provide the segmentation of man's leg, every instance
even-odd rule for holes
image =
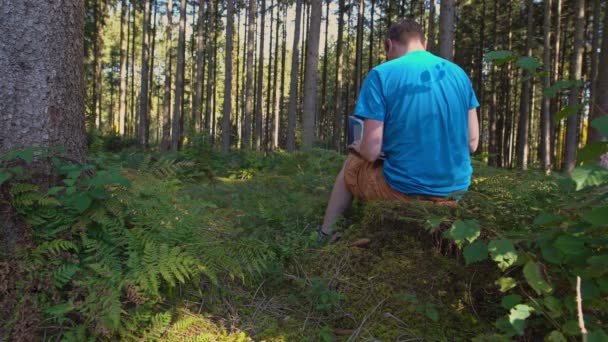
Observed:
[[[347,188],[344,176],[344,166],[336,178],[336,179],[325,214],[323,223],[321,229],[322,233],[328,234],[330,233],[330,229],[337,219],[348,207],[351,204],[353,196]]]

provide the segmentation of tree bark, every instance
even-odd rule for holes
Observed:
[[[345,0],[339,0],[338,17],[338,31],[336,53],[336,68],[335,91],[336,95],[334,104],[333,137],[333,145],[336,152],[341,150],[340,142],[341,122],[342,122],[341,117],[342,108],[341,104],[342,100],[342,59],[343,41],[344,20]]]
[[[197,55],[196,74],[195,87],[194,91],[195,93],[193,107],[193,120],[195,124],[195,131],[200,132],[201,127],[202,101],[203,77],[203,69],[205,52],[204,39],[204,30],[205,22],[204,18],[205,14],[204,7],[204,0],[200,0],[199,5],[197,29]]]
[[[166,151],[170,150],[171,140],[171,85],[172,45],[171,43],[172,39],[172,15],[173,9],[172,4],[172,0],[167,0],[167,18],[165,50],[166,50],[165,67],[164,95],[163,104],[162,135],[161,150]]]
[[[182,136],[181,128],[182,112],[182,105],[184,90],[185,53],[185,45],[186,15],[187,0],[181,0],[180,9],[180,20],[179,33],[176,77],[175,98],[172,123],[172,131],[171,148],[173,151],[177,151],[181,144]]]
[[[233,48],[234,6],[234,0],[227,0],[226,40],[225,63],[224,96],[222,126],[222,136],[221,151],[224,153],[228,153],[230,148],[230,120],[232,100],[231,94],[232,92],[232,56]]]
[[[364,12],[365,4],[363,0],[359,0],[358,7],[357,27],[356,46],[356,59],[355,66],[356,64],[355,73],[355,99],[357,98],[360,90],[361,84],[362,69],[363,49],[363,32]]]
[[[585,4],[584,0],[577,0],[575,7],[575,27],[574,44],[571,63],[570,64],[570,77],[574,80],[580,80],[582,75],[582,64],[584,37],[584,26]],[[564,163],[564,170],[568,173],[572,172],[576,164],[577,137],[578,127],[578,110],[577,113],[571,115],[567,118],[567,122]],[[580,104],[581,91],[580,87],[575,85],[571,90],[568,102],[569,106]]]
[[[368,71],[372,69],[373,65],[373,61],[374,43],[375,45],[374,36],[374,24],[375,10],[375,6],[376,0],[371,0],[371,12],[370,25],[369,46],[369,56],[368,67]],[[329,10],[328,12],[328,17],[329,15]]]
[[[265,24],[266,0],[261,0],[261,19],[260,26],[261,28],[259,42],[259,48],[257,86],[256,108],[254,113],[255,121],[255,129],[254,133],[255,149],[260,152],[262,143],[264,108],[263,104],[264,102],[263,90],[264,76],[264,52],[265,46],[264,42],[265,38]]]
[[[293,152],[295,149],[295,129],[296,113],[298,97],[298,82],[299,60],[299,43],[302,8],[302,0],[296,0],[296,16],[295,29],[292,53],[292,60],[289,103],[288,114],[287,139],[286,147],[289,152]]]
[[[279,115],[276,121],[276,132],[277,146],[280,146],[281,142],[281,138],[280,133],[283,126],[282,123],[284,123],[284,100],[285,96],[286,60],[286,40],[287,36],[286,32],[287,18],[287,6],[288,5],[284,4],[283,11],[283,19],[282,36],[283,38],[281,64],[281,85],[279,103]]]
[[[305,78],[303,110],[303,130],[302,134],[304,147],[311,147],[315,141],[315,123],[317,104],[317,91],[318,65],[320,34],[320,30],[322,14],[322,0],[311,0],[311,7],[310,24],[307,43],[307,53],[305,71],[306,75]],[[359,64],[361,64],[362,52],[359,59]]]
[[[65,156],[77,162],[84,162],[87,154],[85,131],[84,66],[84,0],[75,0],[68,3],[45,1],[4,1],[0,13],[0,45],[2,49],[0,53],[0,135],[0,155],[10,150],[31,147],[65,147]],[[0,243],[3,253],[9,255],[26,236],[25,226],[17,222],[7,209],[0,210]],[[51,170],[42,166],[37,172],[47,173]],[[3,327],[0,325],[0,339],[2,339]],[[46,178],[40,177],[38,181],[42,184]],[[0,321],[4,320],[4,315],[0,312]]]
[[[427,50],[433,53],[434,53],[436,48],[435,33],[436,0],[430,0],[429,21],[428,25],[427,42]]]
[[[124,136],[125,132],[125,124],[126,102],[126,93],[127,65],[126,61],[127,53],[127,41],[125,31],[127,29],[126,16],[128,9],[128,0],[122,0],[121,12],[120,47],[120,69],[119,92],[119,132],[120,136]]]
[[[598,91],[597,85],[602,82],[598,77],[599,73],[598,58],[598,50],[600,43],[599,35],[600,29],[600,24],[601,8],[599,0],[594,0],[593,7],[593,34],[592,43],[591,66],[591,73],[590,77],[591,85],[590,113],[589,122],[590,123],[596,118],[608,113],[604,110],[603,112],[599,110],[597,103],[601,103],[602,101],[601,97],[604,97],[608,93]],[[599,131],[588,125],[588,143],[602,141],[606,138],[601,135]],[[601,51],[604,52],[608,46],[604,43],[608,40],[606,33],[604,33],[603,43]],[[608,15],[604,14],[604,32],[608,31],[608,26],[605,24],[608,19]],[[608,55],[604,54],[602,58],[607,58]],[[603,59],[602,62],[606,63]]]
[[[205,132],[211,140],[212,117],[211,119],[212,108],[211,105],[212,104],[213,88],[214,82],[210,81],[213,79],[215,70],[214,61],[214,48],[211,43],[207,50],[207,78],[206,91]],[[209,29],[209,34],[214,40],[217,35],[215,27],[216,21],[216,4],[214,0],[208,0],[208,9],[209,21],[208,25]]]
[[[560,76],[561,50],[561,26],[562,4],[562,0],[556,0],[556,4],[554,38],[555,43],[554,50],[554,56],[552,74],[552,81],[553,83],[557,82]],[[557,151],[556,141],[558,138],[558,129],[556,129],[553,119],[558,112],[560,95],[558,94],[551,99],[550,103],[551,147],[551,165],[557,165],[555,162]]]
[[[526,170],[528,165],[529,143],[529,136],[530,118],[532,95],[532,83],[530,71],[524,69],[523,74],[524,81],[523,79],[520,101],[520,113],[517,134],[517,166],[523,170]],[[532,47],[534,31],[534,7],[533,0],[527,0],[527,23],[526,56],[531,57],[532,53]]]
[[[251,148],[251,134],[252,124],[253,100],[253,69],[254,47],[255,22],[256,18],[256,0],[249,0],[249,12],[247,28],[248,32],[247,37],[246,85],[245,113],[243,132],[242,146],[245,148]]]
[[[551,168],[551,128],[550,105],[550,98],[543,95],[541,109],[541,129],[540,158],[545,172],[549,172]],[[549,88],[551,84],[550,63],[551,65],[551,16],[552,0],[545,0],[543,27],[544,42],[543,51],[543,62],[546,73],[543,77],[543,88]]]
[[[327,135],[326,133],[327,121],[327,73],[328,65],[327,67],[328,59],[328,39],[329,17],[329,9],[330,1],[326,1],[325,31],[324,33],[325,35],[324,50],[323,59],[322,82],[321,109],[319,124],[320,127],[319,132],[319,137],[323,140],[325,140]]]
[[[439,41],[440,56],[448,60],[453,60],[454,36],[454,0],[441,0],[440,15],[440,34]]]
[[[273,78],[273,91],[272,95],[273,103],[273,116],[272,129],[271,150],[274,150],[278,148],[279,141],[278,137],[279,127],[279,117],[281,102],[280,100],[277,100],[277,91],[278,85],[277,81],[278,77],[279,51],[279,32],[281,27],[282,21],[279,17],[280,13],[280,2],[277,2],[276,7],[277,7],[277,11],[276,15],[277,21],[275,28],[275,52],[274,54],[275,58]]]
[[[271,5],[269,9],[271,17],[270,19],[270,23],[269,38],[270,36],[269,48],[267,76],[267,91],[266,108],[265,125],[265,129],[263,143],[263,148],[265,151],[269,150],[270,144],[270,119],[272,115],[271,113],[272,97],[271,85],[273,60],[272,55],[273,40],[274,14],[274,0],[271,0]]]
[[[142,146],[147,147],[146,131],[147,131],[149,127],[148,118],[149,120],[148,105],[148,78],[149,74],[148,70],[149,64],[149,38],[150,0],[144,0],[143,22],[142,37],[142,58],[141,75],[140,98],[140,111],[139,134],[139,140]]]

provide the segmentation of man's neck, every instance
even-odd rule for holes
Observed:
[[[419,51],[426,51],[426,49],[424,45],[420,42],[415,42],[407,45],[406,48],[405,54],[412,52]]]

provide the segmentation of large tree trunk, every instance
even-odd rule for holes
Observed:
[[[140,109],[139,136],[139,140],[142,146],[147,147],[148,142],[146,138],[149,127],[148,88],[149,84],[148,80],[149,74],[148,68],[149,66],[149,48],[150,4],[150,0],[144,0],[143,24],[142,35],[142,57],[141,76],[140,99]]]
[[[214,63],[214,50],[215,48],[211,42],[207,49],[207,74],[205,116],[205,132],[210,140],[212,140],[211,132],[212,122],[211,114],[212,110],[212,94],[214,82],[211,81],[213,78],[215,70]],[[216,15],[216,4],[214,0],[210,0],[208,3],[208,13],[209,17],[208,26],[209,37],[213,36],[214,40],[217,34],[215,29]]]
[[[362,71],[363,47],[363,37],[364,29],[363,31],[364,17],[364,12],[365,4],[363,0],[359,0],[358,6],[357,29],[356,43],[356,47],[355,78],[355,98],[357,98],[360,90],[361,84]]]
[[[256,108],[255,111],[255,129],[254,133],[255,149],[259,151],[261,148],[263,129],[263,104],[264,100],[263,91],[264,76],[263,78],[264,64],[264,52],[265,46],[264,42],[265,34],[265,14],[266,10],[265,6],[266,4],[265,0],[261,0],[261,20],[260,25],[261,29],[259,41],[259,48],[257,86]]]
[[[199,5],[197,29],[197,58],[195,87],[194,93],[195,92],[193,107],[193,120],[195,124],[195,131],[199,133],[201,128],[202,100],[203,78],[203,69],[205,52],[204,39],[204,28],[205,24],[204,19],[204,1],[200,0]]]
[[[277,11],[276,15],[277,21],[275,28],[275,50],[274,54],[275,58],[274,66],[273,81],[273,91],[272,95],[273,107],[273,114],[271,146],[270,147],[272,151],[278,148],[279,116],[281,101],[277,101],[277,91],[278,85],[277,81],[278,77],[279,51],[279,33],[282,21],[279,17],[281,12],[280,9],[280,2],[277,2],[276,7],[277,7]]]
[[[182,120],[182,103],[184,91],[185,52],[185,41],[186,19],[186,12],[187,0],[181,0],[180,9],[180,19],[178,47],[175,94],[173,115],[172,124],[172,131],[171,148],[173,151],[177,151],[181,144],[182,136],[180,121]]]
[[[552,77],[552,81],[553,83],[557,82],[560,76],[561,52],[561,26],[562,4],[562,0],[556,0],[555,24],[554,35],[555,46],[554,47],[554,55]],[[557,155],[556,150],[557,150],[556,141],[558,138],[557,133],[558,129],[556,129],[553,118],[558,113],[560,98],[559,93],[551,99],[550,103],[551,147],[550,145],[551,163],[552,165],[556,165],[555,160]]]
[[[488,160],[488,164],[495,167],[499,167],[499,155],[500,151],[499,147],[498,120],[498,115],[497,111],[498,107],[498,99],[496,86],[498,77],[496,68],[493,63],[490,67],[491,81],[491,89],[490,106],[488,116],[489,121],[488,128],[488,151],[489,155]],[[493,20],[493,41],[492,45],[494,49],[498,49],[498,1],[494,1]]]
[[[320,128],[319,131],[319,138],[326,141],[327,135],[327,129],[328,125],[327,114],[327,89],[328,49],[328,39],[329,17],[329,7],[330,3],[328,0],[326,3],[325,30],[325,35],[324,50],[323,59],[322,82],[321,105],[321,111],[319,123]],[[373,30],[373,23],[372,28]],[[373,22],[373,16],[372,19]]]
[[[551,151],[551,129],[550,106],[550,98],[543,95],[541,109],[541,131],[540,154],[540,158],[545,172],[549,172],[551,168],[551,159],[550,155]],[[551,65],[551,16],[552,0],[545,0],[543,28],[544,41],[543,52],[543,62],[546,72],[543,78],[543,88],[548,88],[551,84],[550,63]]]
[[[570,78],[574,80],[580,80],[582,75],[582,64],[584,37],[584,26],[585,22],[584,18],[585,10],[584,0],[577,0],[575,7],[575,27],[574,44],[571,63],[570,64]],[[564,171],[570,173],[574,168],[576,164],[576,152],[578,145],[577,139],[579,114],[577,113],[570,115],[567,119],[566,140],[565,144],[564,167]],[[579,86],[574,86],[571,90],[568,102],[569,106],[580,104],[581,90]]]
[[[270,119],[272,116],[271,112],[272,98],[272,94],[271,87],[273,59],[272,56],[273,41],[274,13],[274,0],[271,0],[271,5],[269,9],[271,14],[269,35],[270,39],[268,51],[269,51],[268,59],[267,80],[267,88],[266,108],[265,125],[265,129],[263,143],[263,148],[265,151],[269,150],[270,134],[270,130],[271,126]]]
[[[453,59],[454,39],[454,0],[441,0],[440,15],[440,20],[439,55],[444,58],[451,61]]]
[[[28,2],[20,1],[4,1],[0,13],[0,75],[0,155],[12,149],[18,149],[32,146],[43,147],[63,146],[67,157],[78,162],[84,162],[87,153],[85,133],[84,72],[84,0],[75,0],[67,4],[59,2],[41,1]],[[10,255],[26,236],[24,228],[6,208],[0,208],[0,247],[4,254]],[[37,177],[37,181],[42,183],[52,177]],[[50,172],[43,165],[36,172]],[[4,337],[3,327],[0,323],[0,340]],[[0,311],[0,321],[7,319]]]
[[[234,13],[234,0],[227,0],[226,43],[224,91],[223,115],[222,122],[222,138],[221,149],[223,153],[228,153],[230,148],[230,120],[232,100],[232,62],[233,40],[234,18],[233,11]]]
[[[523,74],[524,81],[523,79],[520,101],[520,113],[517,134],[517,164],[519,168],[526,170],[528,165],[529,143],[529,136],[530,118],[532,95],[532,86],[531,75],[529,71],[524,69]],[[527,0],[527,23],[526,56],[532,56],[532,47],[534,31],[534,18],[533,11],[534,7],[533,0]]]
[[[317,104],[317,91],[318,65],[320,34],[320,29],[322,14],[322,0],[312,0],[311,7],[310,24],[307,45],[307,52],[305,72],[304,100],[303,105],[303,130],[302,134],[304,147],[311,147],[315,140],[315,123]],[[359,64],[361,64],[362,52],[359,59]]]
[[[296,0],[296,16],[295,29],[292,53],[292,62],[291,73],[290,90],[288,114],[287,141],[286,147],[289,152],[293,152],[295,149],[295,133],[296,113],[298,97],[298,81],[299,59],[299,43],[302,8],[302,0]]]
[[[246,93],[245,106],[245,112],[242,142],[242,146],[245,148],[251,148],[251,132],[252,124],[253,98],[253,69],[254,47],[255,22],[256,16],[256,0],[250,0],[249,2],[247,32],[246,81],[245,89]]]
[[[343,42],[342,42],[344,26],[344,0],[339,0],[338,17],[338,31],[336,53],[336,68],[335,91],[334,111],[333,130],[333,147],[339,152],[341,148],[340,143],[341,121],[342,123],[341,116],[342,108],[341,104],[342,100],[342,59]]]
[[[282,123],[284,123],[284,107],[285,89],[286,67],[286,44],[287,38],[286,28],[287,18],[287,6],[285,3],[283,6],[283,19],[282,36],[283,38],[281,62],[281,86],[279,100],[279,108],[280,108],[278,117],[276,120],[276,126],[277,146],[281,145],[281,141],[280,132],[283,127]]]
[[[172,45],[171,43],[172,39],[172,12],[173,14],[172,0],[167,0],[167,16],[166,37],[165,48],[166,52],[165,65],[165,74],[164,91],[163,108],[162,133],[161,150],[166,151],[170,149],[171,141],[171,85]]]
[[[590,112],[589,123],[598,117],[608,114],[605,107],[603,111],[601,111],[598,103],[606,103],[604,99],[608,93],[606,92],[607,88],[603,88],[603,92],[598,90],[598,84],[602,84],[602,80],[599,78],[598,51],[600,43],[599,35],[600,29],[600,20],[601,8],[599,0],[594,0],[593,15],[594,19],[593,24],[592,55],[591,60],[591,89]],[[604,13],[604,37],[602,41],[602,46],[601,51],[602,53],[600,61],[605,64],[608,57],[606,50],[608,50],[608,42],[607,34],[605,33],[608,28],[606,24],[608,21],[608,15]],[[602,141],[605,139],[599,132],[588,124],[588,143]]]
[[[119,134],[124,137],[125,129],[126,98],[127,61],[126,63],[127,51],[127,38],[125,32],[127,28],[126,17],[128,10],[128,0],[122,0],[121,13],[121,21],[120,44],[120,69],[119,92]]]
[[[428,23],[427,42],[427,50],[434,53],[436,48],[435,45],[436,45],[435,32],[435,24],[436,0],[430,0],[430,6]]]

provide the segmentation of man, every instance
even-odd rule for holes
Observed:
[[[466,191],[470,184],[471,173],[470,154],[478,148],[479,130],[476,109],[479,105],[469,78],[463,70],[453,63],[427,52],[421,26],[413,20],[403,19],[392,25],[385,43],[387,61],[371,70],[364,82],[353,114],[365,120],[365,126],[362,139],[349,146],[352,152],[347,159],[335,182],[319,234],[320,238],[329,236],[331,227],[352,201],[353,196],[362,199],[408,200],[415,199],[427,200],[442,205],[452,205],[457,202],[448,197],[451,193]],[[386,160],[378,160],[382,151]]]

